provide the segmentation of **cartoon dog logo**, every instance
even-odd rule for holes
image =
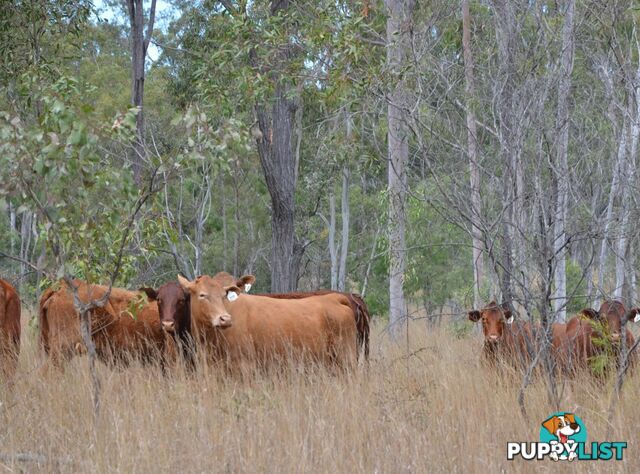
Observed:
[[[565,413],[562,415],[554,415],[543,422],[542,425],[548,432],[558,439],[550,441],[553,450],[549,457],[555,461],[564,460],[572,461],[577,457],[577,453],[572,449],[575,441],[569,438],[580,432],[581,427],[576,421],[574,413]],[[557,450],[553,448],[554,444],[560,444],[563,449],[560,451],[564,454],[559,455]]]

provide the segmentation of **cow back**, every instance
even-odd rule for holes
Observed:
[[[226,303],[227,310],[231,315],[233,322],[232,326],[223,330],[218,330],[201,325],[194,319],[191,323],[198,327],[198,338],[205,338],[211,354],[215,357],[226,359],[232,366],[248,359],[266,364],[272,359],[282,360],[291,358],[315,361],[328,364],[335,363],[342,365],[349,365],[355,360],[357,348],[356,326],[352,310],[347,297],[337,292],[323,295],[309,296],[298,299],[281,299],[264,296],[242,294],[236,301]]]
[[[356,324],[358,348],[362,349],[364,354],[365,360],[368,360],[370,351],[369,347],[370,343],[370,326],[371,316],[367,306],[364,300],[359,294],[334,291],[334,290],[322,289],[308,292],[296,292],[273,294],[262,294],[256,295],[279,299],[304,299],[313,296],[322,296],[330,294],[340,294],[346,297],[352,312],[354,320]]]

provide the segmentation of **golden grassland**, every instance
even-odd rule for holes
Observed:
[[[279,473],[396,472],[640,472],[640,372],[628,380],[610,428],[605,421],[613,384],[600,385],[583,377],[564,386],[561,410],[575,412],[586,424],[590,440],[604,441],[609,427],[612,441],[623,440],[629,442],[624,461],[566,463],[506,461],[507,441],[538,441],[540,423],[554,411],[548,404],[545,388],[539,377],[527,391],[526,401],[530,419],[523,420],[516,401],[520,381],[512,374],[497,375],[480,363],[481,340],[475,335],[458,338],[446,328],[429,329],[418,323],[411,327],[410,348],[392,345],[384,338],[382,325],[374,327],[370,366],[361,366],[349,374],[334,375],[322,370],[289,370],[243,378],[226,376],[201,361],[197,373],[191,375],[178,368],[164,376],[159,368],[135,365],[123,371],[98,366],[102,385],[102,405],[98,420],[93,417],[90,380],[86,357],[76,358],[64,372],[42,372],[33,329],[24,330],[19,374],[13,388],[0,388],[0,472],[275,472]]]

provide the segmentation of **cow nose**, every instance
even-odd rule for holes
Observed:
[[[489,340],[493,341],[497,341],[498,339],[498,335],[490,335],[489,338]]]
[[[165,331],[170,332],[174,332],[175,328],[175,322],[173,321],[162,321],[162,326]]]
[[[232,324],[231,316],[228,314],[224,314],[217,316],[213,321],[213,326],[216,327],[223,328],[230,327]]]
[[[619,341],[620,339],[620,333],[616,332],[611,334],[611,337],[613,341]]]

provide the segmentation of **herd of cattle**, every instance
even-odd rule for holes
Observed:
[[[550,350],[555,369],[566,374],[577,370],[591,368],[590,364],[600,355],[610,358],[617,363],[621,361],[620,355],[626,356],[628,367],[632,365],[636,357],[633,335],[626,326],[626,322],[640,322],[640,308],[626,309],[623,303],[617,300],[606,300],[597,311],[591,308],[585,308],[565,323],[552,323],[546,328],[541,324],[533,324],[529,321],[517,321],[506,305],[498,305],[494,300],[481,310],[473,310],[468,313],[469,319],[474,322],[481,321],[484,335],[484,355],[487,360],[494,361],[501,359],[517,363],[529,363],[540,350],[545,341],[550,341]],[[606,370],[601,370],[600,374],[606,374]]]
[[[224,271],[212,276],[200,276],[193,281],[180,277],[178,281],[166,283],[158,289],[144,288],[134,291],[113,287],[110,292],[107,286],[91,284],[78,280],[57,282],[42,293],[39,303],[39,344],[46,357],[46,364],[61,367],[71,358],[85,351],[75,297],[82,304],[104,300],[104,304],[89,311],[91,333],[98,357],[107,364],[125,364],[135,359],[147,363],[155,361],[164,367],[168,360],[182,354],[188,366],[194,367],[196,350],[203,350],[213,361],[221,361],[235,368],[247,361],[266,362],[291,358],[316,361],[330,366],[347,367],[354,364],[361,352],[368,358],[370,314],[360,295],[326,290],[316,292],[258,295],[247,294],[256,279],[251,274],[237,279]],[[0,280],[0,359],[4,373],[15,373],[20,347],[20,301],[16,290],[6,281]]]
[[[196,350],[202,350],[210,360],[226,364],[229,368],[241,366],[246,362],[261,363],[292,358],[345,368],[354,364],[361,355],[368,360],[369,353],[370,312],[360,295],[326,290],[303,293],[248,295],[255,278],[249,274],[238,279],[223,271],[213,276],[199,276],[193,282],[181,277],[156,289],[148,288],[133,291],[113,287],[105,300],[109,287],[77,281],[59,281],[42,293],[39,303],[39,343],[46,357],[46,363],[58,367],[85,350],[76,303],[104,300],[104,305],[90,310],[91,333],[98,357],[107,364],[125,364],[134,359],[147,363],[156,361],[163,367],[171,359],[181,355],[188,367],[194,368]],[[530,361],[545,341],[550,341],[552,358],[559,369],[566,371],[587,367],[592,358],[605,351],[628,349],[634,345],[634,336],[625,326],[628,321],[640,322],[640,308],[634,308],[628,311],[620,301],[604,301],[599,310],[584,309],[565,324],[555,323],[546,328],[528,321],[517,321],[507,307],[492,302],[482,309],[468,312],[469,320],[482,323],[484,338],[483,352],[488,360]],[[20,299],[15,289],[6,281],[0,279],[0,365],[5,375],[12,375],[16,369],[20,346]],[[546,337],[539,337],[546,330]]]

